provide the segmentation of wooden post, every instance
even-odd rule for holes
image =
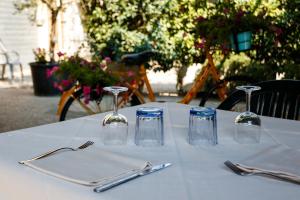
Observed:
[[[195,81],[192,87],[180,102],[180,103],[187,104],[194,98],[196,97],[198,91],[200,91],[204,85],[204,84],[210,73],[212,76],[212,77],[217,84],[220,80],[220,76],[214,64],[212,56],[210,52],[208,47],[205,52],[206,52],[206,58],[208,61],[208,62],[202,69],[199,75],[197,76]],[[225,85],[221,85],[223,86],[217,89],[217,91],[218,95],[221,100],[224,100],[226,96],[226,92]]]

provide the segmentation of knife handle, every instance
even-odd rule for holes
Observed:
[[[103,192],[116,186],[120,185],[136,178],[140,176],[141,175],[140,172],[136,172],[138,173],[135,173],[129,176],[115,180],[101,185],[94,188],[93,191],[97,193]]]

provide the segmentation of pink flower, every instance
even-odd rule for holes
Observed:
[[[136,74],[132,71],[128,71],[127,74],[128,77],[132,77]]]
[[[53,83],[53,87],[61,91],[63,91],[63,87],[57,83],[55,83],[57,82]]]
[[[103,88],[99,86],[98,87],[97,85],[96,90],[97,95],[99,95],[103,92]]]
[[[58,83],[56,82],[54,82],[53,85],[54,88],[58,88]]]
[[[52,76],[52,70],[50,69],[46,69],[46,77],[49,78]]]
[[[61,83],[63,86],[63,87],[67,87],[73,82],[71,81],[67,79],[68,80],[62,80]]]
[[[46,77],[49,78],[54,74],[52,73],[55,73],[58,69],[59,71],[59,67],[57,66],[55,66],[51,69],[47,69],[46,72]]]
[[[59,51],[57,54],[60,58],[61,57],[65,55],[65,54]]]
[[[58,87],[58,90],[62,91],[61,92],[65,90],[63,88],[60,84]]]
[[[89,86],[83,86],[83,94],[85,95],[89,95],[91,92],[91,87]]]
[[[91,87],[89,86],[83,86],[84,101],[85,104],[88,104],[90,99]]]
[[[52,69],[52,73],[56,72],[59,68],[59,66],[54,66]]]
[[[105,63],[109,63],[108,64],[112,62],[111,58],[110,57],[106,57],[103,59],[107,62]]]

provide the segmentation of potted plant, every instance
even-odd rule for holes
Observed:
[[[48,77],[47,75],[47,71],[52,70],[55,66],[59,66],[57,62],[51,62],[49,56],[47,56],[46,50],[41,48],[38,48],[33,50],[33,51],[35,58],[35,62],[29,63],[31,70],[33,84],[34,94],[38,96],[58,95],[60,92],[58,89],[53,86],[54,79],[52,77]]]
[[[111,62],[110,58],[107,57],[103,59],[99,57],[90,61],[81,57],[77,53],[73,56],[68,57],[64,54],[60,53],[60,58],[59,65],[51,69],[47,69],[47,76],[54,80],[53,85],[56,89],[62,92],[66,91],[76,84],[80,86],[83,90],[83,94],[85,99],[85,103],[87,103],[92,99],[97,99],[98,95],[102,95],[102,87],[118,84],[118,78],[113,75],[108,66]]]
[[[196,21],[196,26],[195,32],[199,39],[197,42],[198,47],[203,47],[205,46],[209,48],[220,49],[225,53],[227,53],[231,50],[238,52],[247,50],[251,49],[251,39],[256,32],[269,26],[269,22],[267,16],[266,8],[257,6],[257,4],[253,5],[246,3],[237,3],[234,1],[228,1],[224,2],[220,2],[213,4],[208,4],[206,8],[202,11],[202,15],[199,16]]]

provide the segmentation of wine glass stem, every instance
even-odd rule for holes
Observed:
[[[114,115],[118,113],[118,93],[113,93],[114,97],[113,112]]]
[[[252,91],[248,90],[246,92],[246,107],[248,112],[250,112],[251,98],[251,92]]]

